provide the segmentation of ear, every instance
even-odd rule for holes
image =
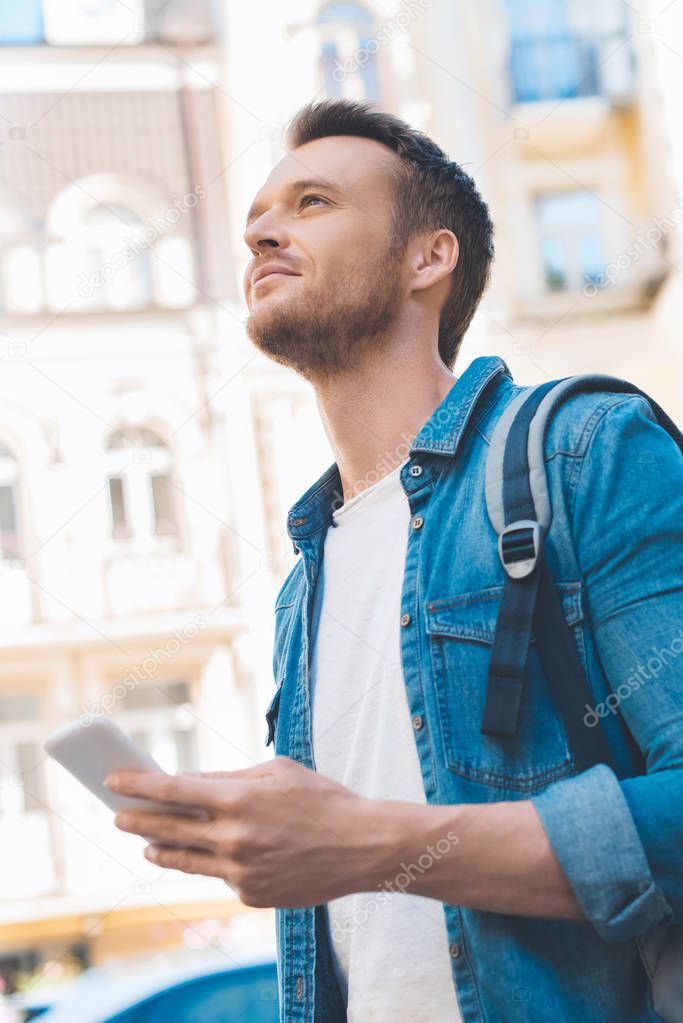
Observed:
[[[422,290],[433,286],[448,278],[457,265],[459,257],[459,243],[455,233],[445,228],[425,235],[415,254],[413,284],[415,290]]]

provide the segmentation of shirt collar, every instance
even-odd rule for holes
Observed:
[[[498,356],[482,356],[474,359],[458,378],[417,435],[410,449],[410,454],[421,452],[450,456],[455,454],[468,422],[478,405],[480,397],[491,381],[501,373],[511,379],[511,373],[504,360]],[[336,461],[318,479],[290,508],[287,519],[287,532],[294,545],[294,552],[298,553],[297,541],[313,535],[329,525],[332,519],[332,511],[343,503],[342,483]]]

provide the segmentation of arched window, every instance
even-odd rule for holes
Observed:
[[[46,223],[47,239],[46,270],[48,307],[57,311],[119,311],[158,307],[178,308],[190,306],[195,299],[193,248],[188,218],[192,217],[198,196],[190,192],[179,205],[149,180],[102,172],[86,177],[65,188],[51,203]]]
[[[316,21],[321,41],[321,48],[319,61],[322,81],[328,98],[345,98],[377,103],[380,97],[378,61],[377,53],[380,46],[374,37],[375,20],[371,12],[361,4],[350,2],[335,2],[327,4],[319,11]]]
[[[149,429],[138,427],[117,431],[110,436],[107,447],[107,480],[111,534],[114,539],[134,539],[145,540],[177,534],[177,520],[171,480],[171,452],[161,439]]]
[[[145,241],[145,223],[136,212],[119,204],[110,203],[91,208],[83,217],[81,238],[83,255],[83,272],[90,285],[88,289],[89,308],[119,310],[143,308],[154,303],[149,243]]]
[[[18,488],[19,476],[18,463],[12,452],[4,445],[0,443],[0,557],[4,560],[21,559],[22,551],[18,513]]]

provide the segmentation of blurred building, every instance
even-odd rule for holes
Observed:
[[[140,857],[141,844],[112,828],[110,816],[40,754],[42,735],[78,714],[106,708],[168,768],[232,768],[265,759],[263,712],[271,691],[272,596],[295,558],[285,531],[285,512],[331,461],[310,387],[258,354],[244,338],[241,280],[249,255],[242,238],[247,207],[282,151],[282,127],[299,106],[317,96],[343,96],[375,102],[431,134],[477,181],[497,224],[495,278],[463,346],[456,373],[478,354],[498,353],[521,384],[594,370],[634,380],[683,422],[683,386],[679,340],[683,141],[677,105],[681,91],[683,32],[676,4],[647,18],[621,0],[484,0],[403,0],[380,5],[359,3],[101,0],[0,0],[0,545],[0,940],[0,970],[38,966],[73,949],[92,961],[177,941],[208,915],[231,914],[235,902],[220,881],[160,875]]]
[[[266,759],[264,712],[272,686],[270,615],[279,559],[266,540],[259,447],[251,409],[254,380],[245,370],[255,353],[245,341],[229,235],[230,214],[225,176],[229,153],[226,99],[220,92],[219,22],[207,3],[101,3],[46,2],[0,3],[0,373],[0,968],[7,976],[60,960],[69,949],[91,962],[189,939],[207,917],[227,918],[242,906],[221,881],[155,870],[142,857],[143,840],[117,832],[106,809],[41,752],[42,737],[77,716],[108,711],[169,770],[237,768]]]

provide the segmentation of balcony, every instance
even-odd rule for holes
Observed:
[[[555,35],[512,39],[510,44],[509,69],[512,102],[521,104],[593,97],[604,97],[615,102],[626,102],[631,97],[633,86],[633,55],[624,34],[616,33],[602,37],[563,33]]]

